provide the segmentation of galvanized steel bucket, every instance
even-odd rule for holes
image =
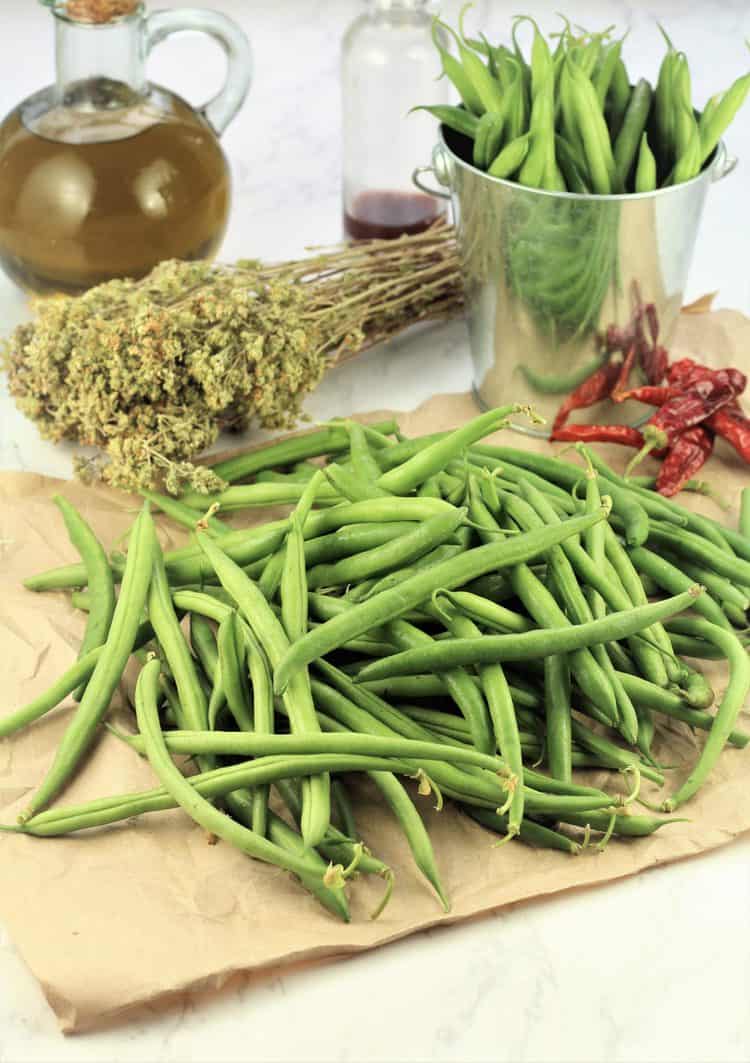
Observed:
[[[466,296],[475,392],[481,405],[492,408],[510,401],[528,402],[546,418],[553,414],[564,396],[594,369],[608,325],[627,326],[637,302],[655,304],[662,342],[668,346],[680,309],[708,186],[731,172],[737,163],[720,144],[711,163],[693,181],[648,193],[616,196],[571,194],[536,190],[490,176],[464,161],[471,142],[442,125],[431,165],[416,169],[412,180],[422,191],[451,200]],[[424,184],[427,173],[449,192]],[[634,412],[623,409],[623,421]]]

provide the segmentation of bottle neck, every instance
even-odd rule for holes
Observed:
[[[66,101],[83,86],[115,85],[130,89],[133,94],[142,95],[146,88],[144,19],[142,9],[138,9],[130,15],[104,23],[96,23],[77,21],[55,10],[56,89],[59,102]],[[97,93],[84,92],[89,104],[97,107]],[[102,99],[101,106],[112,106],[115,102]]]

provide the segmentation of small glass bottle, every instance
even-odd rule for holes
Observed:
[[[438,55],[431,38],[432,20],[426,0],[367,0],[367,10],[352,23],[344,38],[342,53],[343,157],[343,221],[345,234],[352,239],[386,238],[423,231],[444,211],[442,201],[416,191],[411,180],[412,171],[430,157],[435,140],[435,121],[426,112],[407,113],[418,104],[448,103],[448,79],[436,80],[440,70]]]

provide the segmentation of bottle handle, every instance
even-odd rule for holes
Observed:
[[[253,57],[250,43],[245,33],[237,23],[220,13],[205,9],[193,8],[157,11],[148,16],[145,22],[145,50],[147,54],[157,45],[172,34],[185,31],[197,31],[208,35],[220,44],[227,57],[227,74],[225,82],[219,93],[199,109],[199,113],[204,117],[217,134],[221,135],[243,105],[251,85],[253,69]]]

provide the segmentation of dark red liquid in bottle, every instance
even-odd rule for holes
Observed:
[[[425,231],[442,213],[442,206],[432,197],[419,193],[407,193],[383,190],[371,190],[358,195],[349,211],[344,212],[344,229],[347,236],[353,240],[394,238],[405,234],[412,235]]]

